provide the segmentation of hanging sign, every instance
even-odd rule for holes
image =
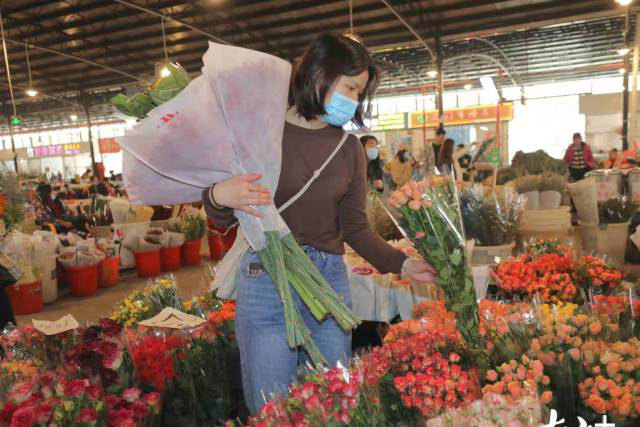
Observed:
[[[483,105],[479,106],[464,107],[447,110],[444,113],[444,122],[445,126],[450,126],[491,122],[497,120],[497,105]],[[439,125],[438,110],[429,110],[425,111],[415,112],[410,113],[409,128],[436,127]],[[502,103],[499,115],[501,121],[508,121],[513,119],[513,103]]]
[[[67,156],[85,153],[89,151],[89,147],[88,143],[70,143],[66,144],[61,144],[44,146],[32,147],[27,147],[27,154],[29,158],[35,158],[55,156]]]
[[[407,113],[396,113],[394,114],[386,114],[380,115],[376,118],[372,118],[370,127],[371,131],[381,131],[388,130],[407,129]]]
[[[99,145],[100,153],[104,154],[111,153],[116,153],[120,152],[120,147],[115,138],[101,138],[99,141]]]
[[[19,126],[22,124],[22,120],[17,116],[12,116],[10,121],[12,126]]]

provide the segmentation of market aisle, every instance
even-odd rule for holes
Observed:
[[[63,296],[53,303],[45,305],[44,310],[38,313],[15,317],[20,325],[24,324],[34,318],[44,320],[55,320],[69,313],[73,315],[82,326],[88,322],[96,323],[100,318],[108,316],[115,305],[129,294],[135,290],[142,290],[147,284],[149,279],[138,278],[133,271],[122,275],[119,284],[112,288],[99,289],[98,293],[92,296],[83,298],[75,298],[68,295]],[[201,267],[183,267],[178,271],[174,273],[182,298],[187,299],[199,294],[205,289],[204,279],[202,274],[205,263],[212,261],[203,258]]]

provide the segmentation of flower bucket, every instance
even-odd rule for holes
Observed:
[[[94,264],[92,265],[87,265],[65,268],[66,275],[70,290],[72,296],[79,297],[92,295],[96,293],[98,288],[98,264]]]
[[[492,265],[497,264],[496,257],[501,260],[505,260],[512,256],[515,245],[515,241],[509,244],[496,246],[474,246],[473,255],[471,261],[471,265]]]
[[[541,191],[540,194],[540,209],[544,210],[553,209],[558,209],[562,201],[562,194],[556,191]]]
[[[99,264],[98,273],[98,286],[102,288],[112,287],[118,284],[119,280],[120,259],[120,256],[106,258]]]
[[[153,250],[155,251],[139,252],[134,253],[136,269],[139,277],[154,277],[160,275],[161,271],[160,250]]]
[[[629,222],[617,224],[603,224],[599,225],[589,224],[580,224],[579,229],[583,250],[588,253],[593,253],[599,255],[606,255],[620,265],[624,263],[626,244],[629,237]]]
[[[163,272],[171,272],[179,270],[181,263],[180,257],[181,249],[180,245],[175,247],[163,248],[160,249],[160,256],[161,268]]]
[[[540,209],[540,192],[538,191],[530,191],[523,194],[527,197],[527,202],[525,208],[527,210],[536,210]]]
[[[34,282],[21,284],[15,284],[7,287],[7,293],[10,299],[13,312],[18,315],[23,315],[35,313],[41,311],[44,305],[43,301],[42,282],[38,280]]]
[[[34,265],[41,270],[42,276],[43,300],[45,304],[51,303],[57,300],[58,296],[58,282],[57,278],[58,274],[57,269],[57,257],[53,254],[34,259]]]
[[[235,241],[237,233],[237,226],[231,228],[227,230],[220,229],[214,226],[210,220],[208,223],[209,227],[208,232],[208,241],[211,259],[216,260],[220,260],[230,249]]]
[[[92,236],[96,238],[96,239],[101,238],[110,238],[112,235],[112,229],[111,225],[107,225],[109,226],[96,226],[92,227],[91,232]]]
[[[202,240],[195,240],[193,241],[185,241],[181,248],[182,265],[187,266],[195,266],[200,265],[201,259],[200,253]]]

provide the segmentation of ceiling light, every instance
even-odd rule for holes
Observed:
[[[72,121],[76,121],[78,120],[78,116],[76,114],[72,114],[69,116]]]
[[[439,73],[435,70],[431,70],[427,71],[427,76],[431,78],[435,78],[438,74]]]
[[[480,129],[482,131],[488,131],[488,127],[484,126],[481,126]]]
[[[170,69],[169,71],[168,67],[164,66],[160,71],[160,76],[164,78],[170,76],[171,74]]]
[[[38,91],[32,88],[30,88],[25,91],[28,96],[33,97],[37,96],[38,92]]]
[[[470,84],[465,84],[464,87],[465,90],[469,90],[472,89],[472,85]]]
[[[623,6],[627,6],[631,4],[633,0],[616,0],[617,3]]]
[[[630,49],[628,48],[622,48],[617,50],[618,55],[623,56],[627,55],[630,51]]]

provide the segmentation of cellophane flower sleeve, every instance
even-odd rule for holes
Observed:
[[[258,51],[212,43],[203,58],[204,64],[201,74],[174,98],[154,109],[129,132],[117,140],[124,150],[123,171],[126,187],[132,202],[144,204],[178,204],[201,200],[201,190],[230,176],[262,172],[261,183],[275,192],[280,172],[282,142],[291,65],[282,59]],[[286,225],[273,206],[257,207],[264,218],[259,219],[239,211],[235,212],[245,236],[255,250],[260,250],[266,245],[264,231],[276,231],[286,235]]]

